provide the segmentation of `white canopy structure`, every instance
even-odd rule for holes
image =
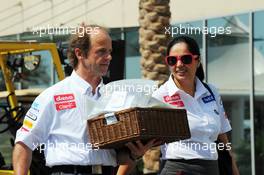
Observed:
[[[210,58],[208,64],[208,80],[217,86],[220,90],[222,94],[243,95],[248,95],[250,87],[250,80],[251,78],[249,64],[250,66],[249,51],[249,35],[248,28],[236,17],[232,17],[226,25],[231,27],[231,32],[230,36],[225,40],[226,44],[220,45],[213,47],[209,46],[208,53]],[[264,95],[264,53],[260,52],[255,46],[254,50],[254,57],[255,87],[255,93],[258,95]],[[229,40],[235,43],[229,44],[228,45],[228,40]],[[234,42],[239,36],[239,42]]]

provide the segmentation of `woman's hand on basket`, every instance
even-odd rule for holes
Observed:
[[[140,140],[137,140],[135,143],[131,142],[130,142],[125,145],[129,148],[131,153],[130,158],[133,160],[139,159],[138,158],[143,156],[147,150],[154,146],[160,145],[161,142],[155,139],[153,139],[149,141],[144,145]]]

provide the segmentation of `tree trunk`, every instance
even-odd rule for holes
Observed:
[[[140,0],[139,7],[139,22],[140,26],[139,31],[139,36],[140,52],[142,56],[141,63],[143,78],[159,81],[159,85],[163,83],[168,79],[169,73],[169,69],[165,64],[164,59],[166,51],[166,47],[169,37],[170,36],[165,34],[165,27],[169,27],[170,23],[170,13],[169,0]]]
[[[169,39],[169,35],[165,35],[165,27],[170,27],[170,16],[171,16],[169,4],[169,0],[140,0],[139,7],[139,22],[140,26],[139,31],[139,36],[140,52],[142,56],[141,59],[142,74],[144,78],[158,81],[160,86],[168,79],[169,75],[169,68],[165,64],[164,58],[166,55],[166,49],[167,43]],[[144,173],[154,173],[159,171],[160,148],[156,147],[151,149],[147,151],[143,158],[144,166]]]

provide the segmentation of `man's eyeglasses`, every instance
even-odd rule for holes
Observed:
[[[169,66],[173,66],[176,65],[177,61],[179,60],[184,64],[191,64],[193,60],[198,60],[198,56],[196,55],[188,54],[183,55],[179,56],[173,55],[166,56],[165,60],[166,62]]]

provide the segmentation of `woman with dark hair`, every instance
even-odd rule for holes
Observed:
[[[165,60],[171,71],[171,75],[168,81],[152,94],[156,98],[167,103],[169,103],[179,108],[183,108],[187,110],[187,115],[191,134],[191,138],[163,145],[161,148],[162,158],[165,163],[160,175],[170,174],[179,175],[219,175],[218,164],[217,160],[218,156],[215,142],[218,138],[222,144],[222,149],[224,144],[229,151],[231,146],[228,140],[226,133],[231,130],[231,127],[225,113],[219,94],[214,86],[203,83],[204,74],[201,62],[199,46],[194,39],[186,36],[181,36],[173,39],[168,45],[166,58]],[[238,175],[239,173],[234,159],[232,157],[232,167],[233,175]],[[233,155],[229,152],[231,156]]]

